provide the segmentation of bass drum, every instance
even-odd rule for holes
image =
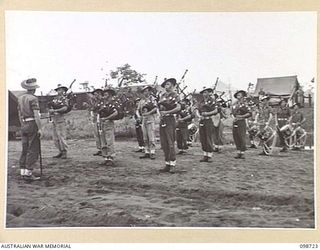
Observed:
[[[195,142],[198,135],[199,129],[197,125],[193,123],[192,123],[188,125],[189,138],[188,139],[188,145],[191,146],[193,142]]]
[[[277,134],[276,130],[274,130],[269,126],[267,126],[263,131],[259,132],[259,137],[262,143],[264,153],[267,155],[271,155],[273,152],[276,145],[277,139]]]
[[[248,132],[251,137],[253,141],[253,143],[257,148],[260,144],[260,138],[258,137],[259,131],[259,126],[251,124],[252,123],[247,123],[249,124],[247,128]]]

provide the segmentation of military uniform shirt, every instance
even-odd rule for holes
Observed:
[[[291,115],[290,109],[288,107],[284,107],[284,108],[279,107],[276,112],[277,116],[277,118],[286,118],[288,119]]]
[[[278,125],[280,128],[287,124],[288,120],[291,115],[290,109],[288,107],[284,107],[284,108],[279,107],[276,112],[277,116],[277,119]],[[283,140],[281,139],[280,139],[281,141]],[[283,144],[283,143],[284,142],[280,143]]]
[[[216,104],[213,99],[214,98],[209,97],[207,100],[203,99],[199,104],[198,111],[199,109],[200,114],[203,112],[210,112],[217,108]]]
[[[156,103],[155,99],[151,96],[147,97],[149,98],[141,98],[141,99],[138,104],[139,115],[140,114],[141,114],[145,112],[149,112],[150,111],[156,107]]]
[[[298,112],[293,112],[292,115],[292,123],[301,123],[303,121],[304,117],[303,113],[300,111],[296,111]]]
[[[101,106],[101,105],[103,102],[101,97],[94,97],[92,101],[91,108],[89,109],[95,113],[97,113],[99,110]]]
[[[258,123],[264,123],[268,122],[270,115],[271,113],[272,115],[272,108],[268,105],[266,106],[262,106],[262,107],[258,109],[257,114],[258,112],[258,120],[257,118]]]
[[[193,116],[193,114],[190,107],[184,107],[184,108],[180,110],[178,114],[178,118],[183,118],[188,116],[191,115],[191,118],[188,119],[184,122],[190,122],[192,120]]]
[[[179,96],[174,92],[164,92],[160,97],[160,101],[159,99],[160,106],[162,106],[161,110],[165,110],[166,111],[174,109],[177,105],[179,101]]]
[[[252,114],[250,109],[245,103],[240,103],[238,102],[236,103],[232,106],[232,113],[234,116],[239,115],[244,115],[248,113]]]
[[[115,102],[113,101],[107,101],[105,100],[101,102],[101,106],[99,112],[101,118],[103,118],[107,117],[116,111],[117,111],[115,104]]]
[[[55,110],[55,109],[59,109],[63,107],[67,107],[69,106],[67,97],[64,95],[59,95],[57,96],[53,99],[51,103],[51,107]]]
[[[66,96],[64,95],[58,95],[52,100],[51,105],[50,105],[52,109],[57,110],[55,109],[59,109],[63,107],[68,107],[68,100]],[[64,113],[59,113],[52,116],[54,124],[55,123],[61,123],[65,122],[65,120]]]
[[[34,110],[40,110],[38,99],[36,96],[28,93],[24,94],[18,98],[18,108],[20,112],[21,117],[24,118],[33,118],[34,116]]]

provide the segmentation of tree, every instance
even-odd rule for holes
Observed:
[[[117,67],[117,69],[113,71],[111,69],[110,74],[111,79],[117,79],[118,81],[118,87],[127,86],[131,83],[139,83],[144,82],[144,78],[145,74],[138,73],[137,71],[131,68],[131,65],[127,64],[122,65],[124,66]]]

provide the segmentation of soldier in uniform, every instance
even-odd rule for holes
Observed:
[[[280,142],[281,147],[282,145],[282,150],[281,148],[280,152],[285,152],[288,150],[287,146],[285,142],[284,135],[284,131],[283,131],[280,129],[286,126],[286,125],[290,123],[291,113],[291,112],[287,104],[287,102],[285,99],[281,99],[279,105],[280,105],[278,109],[276,110],[275,115],[275,120],[276,124],[277,132],[279,136]]]
[[[145,148],[145,155],[141,156],[140,159],[145,159],[149,158],[153,160],[155,159],[155,121],[157,110],[156,102],[152,95],[151,96],[152,91],[152,87],[151,86],[147,86],[142,89],[142,93],[143,95],[138,105],[138,110],[137,115],[142,115],[142,126],[143,136]]]
[[[251,117],[251,112],[248,106],[245,102],[244,97],[246,96],[246,92],[244,90],[240,90],[235,93],[234,96],[237,100],[233,105],[231,111],[234,118],[233,123],[233,136],[236,147],[236,148],[239,152],[235,158],[238,159],[244,159],[244,153],[246,150],[246,119]]]
[[[161,83],[161,87],[165,89],[165,92],[161,95],[158,103],[160,115],[160,136],[161,148],[163,149],[165,156],[165,167],[159,170],[162,172],[166,172],[175,173],[176,160],[175,143],[175,139],[176,123],[174,115],[180,111],[181,107],[179,103],[179,98],[177,94],[174,90],[174,88],[176,85],[176,79],[170,78]]]
[[[199,128],[200,140],[203,152],[203,158],[199,161],[202,162],[211,162],[212,155],[214,150],[213,143],[214,145],[213,138],[213,123],[212,116],[217,114],[218,110],[215,104],[214,99],[209,95],[213,93],[213,88],[205,88],[199,93],[203,95],[203,100],[199,102],[198,110],[200,115]]]
[[[302,129],[302,126],[305,122],[306,121],[305,117],[303,113],[300,109],[301,107],[300,103],[294,103],[292,107],[293,110],[291,115],[291,119],[290,121],[291,125],[298,135],[304,133],[304,129]],[[293,150],[298,150],[301,148],[299,147],[293,147]]]
[[[218,111],[219,112],[212,116],[213,124],[213,143],[214,148],[213,152],[221,153],[221,147],[223,144],[222,140],[223,132],[223,124],[222,119],[226,118],[226,114],[225,113],[224,108],[226,108],[226,105],[222,99],[216,94],[215,94],[212,96],[216,107]]]
[[[144,147],[144,141],[142,127],[142,115],[139,110],[138,105],[141,99],[142,98],[136,98],[135,101],[136,112],[134,114],[135,126],[137,142],[138,142],[138,147],[139,147],[137,151],[134,152],[144,152],[145,148]]]
[[[58,94],[52,101],[49,105],[49,115],[50,115],[52,119],[53,129],[53,137],[54,143],[59,152],[56,156],[53,156],[53,158],[57,158],[66,159],[67,157],[67,152],[68,146],[66,140],[66,125],[65,114],[68,108],[68,100],[66,94],[68,88],[59,84],[57,88],[55,90]]]
[[[102,156],[105,160],[104,164],[108,166],[114,166],[114,159],[115,153],[114,144],[115,138],[114,131],[115,133],[114,123],[114,119],[118,114],[118,110],[116,109],[115,102],[112,97],[116,94],[114,90],[110,88],[106,88],[104,92],[103,100],[98,113],[98,119],[101,125],[101,131],[100,135],[101,141]]]
[[[96,89],[92,92],[93,96],[92,104],[90,112],[91,114],[92,123],[94,128],[94,133],[96,144],[98,151],[92,155],[96,156],[100,156],[102,155],[101,146],[101,140],[99,134],[99,125],[97,122],[98,110],[99,112],[100,107],[103,97],[103,90],[98,88],[99,89]]]
[[[273,117],[272,113],[272,109],[269,104],[270,97],[269,96],[265,96],[260,99],[260,103],[256,111],[254,123],[255,124],[258,126],[258,134],[263,134],[265,130],[265,128],[269,126],[271,121]],[[258,155],[266,155],[264,151],[263,151]]]
[[[22,95],[18,98],[18,108],[19,118],[21,126],[21,131],[22,151],[19,163],[20,165],[20,171],[21,177],[27,180],[31,181],[41,179],[33,175],[33,170],[38,159],[40,150],[41,123],[40,120],[40,110],[38,100],[35,94],[36,89],[40,87],[38,86],[35,78],[34,78],[23,81],[21,84],[22,88],[26,89],[28,92]]]
[[[190,106],[191,104],[190,100],[186,99],[184,99],[180,102],[181,108],[181,109],[177,115],[177,123],[176,132],[177,142],[177,146],[179,150],[178,154],[184,154],[188,148],[188,144],[187,144],[189,136],[188,126],[192,120],[194,116]]]
[[[252,116],[247,119],[247,125],[249,136],[250,143],[250,147],[248,148],[257,149],[257,147],[255,144],[254,139],[257,133],[258,133],[258,129],[256,124],[255,123],[255,118],[258,113],[258,105],[256,105],[252,100],[248,100],[247,103],[251,111],[252,115]]]

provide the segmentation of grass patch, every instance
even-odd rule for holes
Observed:
[[[66,115],[67,125],[67,139],[86,139],[94,137],[93,132],[94,127],[89,118],[90,118],[89,112],[85,110],[74,110]],[[115,122],[116,138],[121,139],[135,138],[135,124],[134,120],[130,117],[126,117],[123,119]],[[302,112],[303,112],[306,118],[305,128],[309,133],[313,134],[314,125],[314,115],[313,108],[302,108]],[[225,144],[233,143],[232,132],[232,118],[228,117],[228,118],[224,120],[224,140]],[[43,131],[44,139],[52,139],[52,123],[50,123],[46,120],[42,120],[43,124]],[[156,136],[159,137],[159,125],[158,127],[159,120],[156,120]],[[307,144],[308,145],[313,143],[313,136],[309,136]],[[309,142],[310,139],[312,142]]]

